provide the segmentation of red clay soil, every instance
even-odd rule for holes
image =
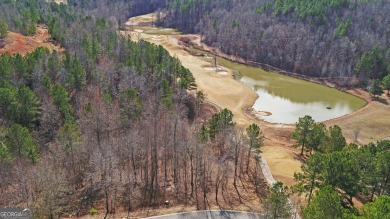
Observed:
[[[64,49],[57,45],[54,45],[50,40],[50,36],[47,29],[42,26],[38,26],[37,33],[33,36],[25,36],[21,34],[13,32],[9,32],[7,38],[5,39],[4,46],[0,50],[0,54],[7,53],[13,54],[18,53],[22,55],[26,55],[28,53],[33,51],[37,48],[42,46],[47,48],[51,51],[56,50],[60,52],[64,51]]]

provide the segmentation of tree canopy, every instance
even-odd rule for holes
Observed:
[[[288,197],[289,197],[288,193],[288,189],[286,185],[285,187],[282,182],[278,182],[274,184],[270,190],[270,193],[268,198],[265,204],[265,214],[270,217],[273,218],[287,219],[291,217],[292,213],[291,205],[290,205]]]
[[[310,116],[307,115],[303,117],[300,117],[298,122],[296,123],[296,127],[291,137],[301,144],[301,155],[303,155],[304,151],[305,148],[308,141],[309,134],[313,128],[314,123],[314,119]]]
[[[311,202],[307,206],[303,208],[303,217],[306,219],[316,219],[320,218],[327,219],[338,219],[349,218],[345,215],[348,214],[347,210],[342,207],[340,198],[336,192],[329,186],[325,186],[316,191],[314,196]]]
[[[371,86],[369,91],[372,96],[374,96],[374,98],[383,94],[383,89],[382,89],[380,80],[374,80]]]
[[[382,80],[383,89],[386,90],[387,90],[387,95],[389,95],[390,89],[390,73],[386,75]]]

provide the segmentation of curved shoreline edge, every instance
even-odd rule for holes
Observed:
[[[252,67],[261,69],[265,71],[288,76],[294,78],[317,84],[328,87],[328,88],[335,89],[346,94],[351,95],[360,99],[366,103],[358,109],[350,113],[344,115],[321,121],[317,121],[322,123],[329,122],[345,117],[350,116],[358,112],[367,107],[372,100],[364,97],[365,96],[360,96],[353,92],[358,90],[368,93],[363,88],[359,87],[350,87],[350,88],[338,86],[335,84],[328,81],[324,78],[311,77],[290,72],[277,68],[267,64],[250,61],[246,61],[241,58],[231,55],[226,54],[220,51],[216,48],[206,45],[206,47],[195,44],[193,47],[199,50],[209,53],[218,57],[223,58],[229,61],[245,65]],[[295,124],[287,123],[275,123],[269,122],[256,116],[256,111],[253,107],[256,101],[256,99],[250,106],[250,110],[243,110],[247,115],[263,122],[270,125],[282,125],[291,126]],[[195,53],[189,50],[187,46],[179,45],[180,47],[190,55],[197,56]],[[256,63],[260,66],[253,65],[250,63]],[[263,67],[262,66],[268,66],[268,69]],[[200,37],[196,33],[194,36]],[[205,44],[201,42],[202,45],[205,45]]]

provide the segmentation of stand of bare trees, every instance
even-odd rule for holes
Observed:
[[[371,78],[382,79],[389,71],[385,69],[390,63],[389,46],[389,35],[388,28],[390,21],[389,13],[390,7],[389,1],[356,1],[352,0],[340,1],[313,1],[309,2],[300,0],[288,1],[254,0],[231,1],[225,0],[199,0],[195,1],[185,0],[175,0],[167,10],[167,14],[158,24],[174,27],[184,32],[197,33],[202,35],[203,42],[211,46],[216,44],[220,45],[219,49],[226,54],[234,56],[247,61],[264,63],[288,71],[307,76],[326,78],[342,86],[355,86],[361,83],[367,84]],[[373,55],[375,50],[379,51],[377,55]]]
[[[257,197],[253,192],[261,192],[257,168],[257,162],[249,161],[248,151],[254,148],[247,145],[243,132],[236,127],[232,113],[226,109],[219,112],[211,106],[203,103],[204,95],[200,92],[192,93],[196,88],[195,80],[191,73],[185,68],[163,48],[143,41],[133,42],[117,34],[118,19],[88,16],[97,12],[91,11],[87,14],[81,9],[69,5],[58,5],[39,0],[25,2],[6,3],[0,6],[12,31],[18,31],[13,22],[19,16],[25,12],[20,8],[29,8],[34,18],[29,25],[34,26],[38,15],[41,22],[46,22],[52,38],[65,48],[66,52],[54,52],[41,48],[25,56],[8,54],[0,56],[1,67],[0,96],[0,207],[31,207],[37,217],[55,218],[68,215],[83,215],[96,209],[106,217],[124,209],[129,212],[145,207],[158,207],[164,205],[168,199],[172,205],[182,204],[203,209],[218,205],[226,208]],[[23,147],[16,143],[23,142]]]

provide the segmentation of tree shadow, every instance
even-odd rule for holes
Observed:
[[[380,97],[375,97],[374,100],[379,102],[385,105],[389,105],[389,103],[387,99]]]
[[[295,159],[303,163],[305,163],[308,155],[305,156],[305,153],[303,156],[299,153],[297,153],[293,152],[294,156],[294,160]]]

